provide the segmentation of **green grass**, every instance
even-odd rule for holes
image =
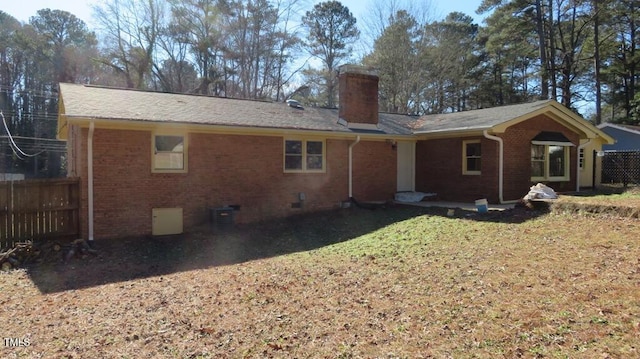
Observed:
[[[478,231],[485,231],[495,226],[504,227],[493,223],[466,221],[462,219],[428,215],[422,215],[414,218],[401,221],[348,241],[321,248],[318,252],[324,255],[340,255],[350,257],[358,257],[373,256],[383,258],[394,258],[406,256],[426,249],[435,245],[459,243],[469,240]]]

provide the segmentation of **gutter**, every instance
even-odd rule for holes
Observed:
[[[580,152],[585,146],[589,145],[592,141],[592,139],[588,139],[588,141],[583,144],[581,144],[577,147],[577,151],[576,178],[576,192],[580,192]],[[592,182],[592,187],[595,188],[595,180],[593,184]],[[595,171],[595,168],[591,170]]]
[[[93,242],[94,238],[94,209],[93,166],[93,135],[95,126],[93,121],[91,120],[88,134],[87,151],[88,190],[88,240]]]
[[[479,127],[467,126],[465,127],[461,127],[450,129],[452,128],[445,128],[443,129],[431,130],[413,131],[413,134],[418,135],[424,135],[444,133],[449,134],[454,134],[460,132],[469,132],[474,131],[472,132],[486,131],[487,127]]]
[[[504,172],[504,144],[502,138],[493,135],[489,135],[487,130],[483,130],[483,136],[488,139],[498,142],[499,146],[499,177],[498,181],[499,193],[499,201],[501,205],[505,203],[503,196]]]
[[[217,124],[161,121],[143,120],[128,120],[92,117],[64,115],[69,124],[75,124],[85,127],[92,122],[101,128],[120,129],[126,129],[147,131],[157,129],[159,125],[168,128],[182,129],[188,132],[259,136],[269,136],[282,137],[283,135],[302,136],[323,136],[327,138],[332,138],[345,140],[352,139],[354,135],[360,135],[368,139],[383,141],[388,139],[399,140],[415,139],[414,134],[397,134],[387,133],[380,130],[368,133],[364,132],[359,134],[357,130],[353,130],[345,128],[321,127],[314,129],[310,128],[308,129],[289,127],[268,127],[248,125],[246,126],[234,124]]]
[[[355,140],[355,141],[350,144],[349,147],[348,156],[349,174],[348,183],[349,199],[353,199],[353,148],[360,142],[361,138],[358,134]]]

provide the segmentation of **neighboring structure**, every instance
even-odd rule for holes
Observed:
[[[624,125],[609,123],[604,123],[596,126],[602,131],[616,140],[615,144],[611,144],[603,145],[602,150],[607,151],[640,151],[640,126]]]
[[[603,123],[597,127],[612,137],[616,140],[616,144],[605,145],[601,148],[606,152],[603,153],[602,161],[601,182],[611,184],[615,183],[622,184],[626,187],[629,184],[640,184],[640,126],[625,125],[609,123]]]
[[[545,182],[558,191],[575,190],[578,170],[578,150],[586,144],[597,146],[613,142],[611,138],[555,101],[423,117],[378,113],[377,100],[378,75],[363,68],[348,66],[340,69],[340,109],[303,108],[295,102],[279,103],[160,93],[69,84],[60,84],[59,138],[68,140],[68,174],[82,178],[81,231],[86,239],[177,233],[208,221],[211,208],[234,207],[235,222],[252,222],[308,211],[335,208],[352,198],[362,201],[388,201],[399,191],[437,192],[439,199],[466,201],[487,197],[491,202],[515,200],[526,194],[532,183]]]

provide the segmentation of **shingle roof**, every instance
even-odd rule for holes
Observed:
[[[338,123],[338,109],[314,108],[297,109],[283,103],[211,97],[205,96],[152,92],[60,83],[60,91],[64,106],[64,114],[69,118],[82,118],[199,124],[208,124],[228,126],[326,131],[359,134],[359,130],[352,130]],[[410,135],[411,131],[407,124],[413,119],[409,116],[380,114],[378,133],[393,135]]]
[[[317,108],[311,107],[302,109],[291,107],[284,103],[212,97],[208,96],[165,93],[61,83],[60,90],[64,114],[67,119],[93,119],[214,125],[251,128],[303,130],[348,134],[405,136],[403,135],[464,131],[481,131],[533,113],[548,106],[558,108],[563,106],[552,100],[546,100],[529,103],[445,114],[426,115],[419,117],[397,114],[379,113],[378,131],[351,129],[339,123],[338,109]],[[602,132],[584,121],[580,121],[597,131]]]
[[[552,100],[544,100],[530,103],[504,106],[475,110],[441,114],[427,115],[422,116],[414,122],[411,126],[416,133],[464,130],[479,130],[488,129],[494,126],[528,114],[538,110],[550,104]]]

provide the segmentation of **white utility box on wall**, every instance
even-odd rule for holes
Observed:
[[[183,233],[183,208],[152,208],[152,235],[156,236],[163,235],[171,235]]]

